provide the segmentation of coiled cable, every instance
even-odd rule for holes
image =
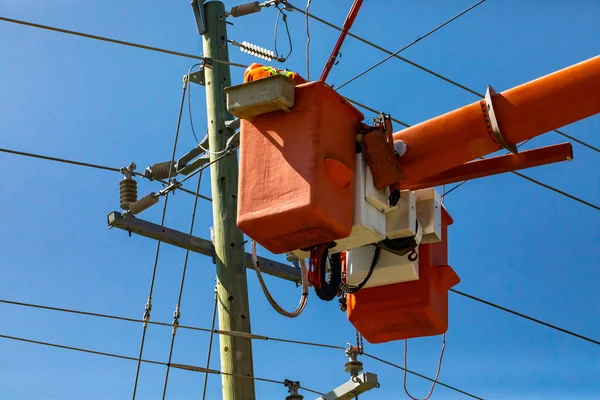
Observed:
[[[299,262],[301,270],[301,278],[302,294],[297,308],[293,311],[289,312],[281,307],[275,300],[270,293],[262,276],[256,250],[256,241],[252,240],[251,242],[252,250],[252,261],[254,265],[260,285],[267,299],[273,308],[280,314],[290,318],[294,318],[300,315],[306,306],[308,298],[308,283],[306,263],[304,259],[300,259]]]

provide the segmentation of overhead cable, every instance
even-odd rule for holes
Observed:
[[[423,39],[431,35],[445,26],[449,24],[477,7],[487,0],[480,0],[480,1],[458,14],[453,17],[425,34],[414,40],[397,51],[395,53],[391,54],[382,60],[358,74],[349,80],[338,86],[336,90],[340,91],[339,90],[350,83],[362,76],[371,71],[395,56],[409,48]]]
[[[407,372],[413,375],[420,377],[433,383],[434,381],[436,385],[442,386],[465,395],[472,398],[480,400],[485,400],[482,398],[465,391],[428,377],[419,373],[408,370],[401,366],[383,359],[371,354],[367,353],[363,353],[364,356],[371,358],[382,363]]]
[[[171,363],[174,348],[177,329],[179,326],[179,320],[181,316],[181,303],[185,281],[189,257],[190,250],[186,249],[185,254],[177,302],[173,317],[171,341],[169,350],[168,363]],[[189,236],[192,236],[197,212],[198,197],[196,195],[194,201],[189,231]],[[168,385],[170,368],[167,365],[163,389],[162,400],[166,398],[167,389]],[[199,173],[196,192],[199,193],[202,179],[202,173]],[[212,341],[212,333],[211,335],[211,343]]]
[[[83,348],[65,345],[13,336],[0,334],[0,338],[45,346],[80,352],[97,355],[114,358],[132,361],[138,361],[138,358],[124,355],[99,351]],[[284,385],[283,381],[253,376],[234,374],[222,371],[208,369],[191,365],[168,363],[154,360],[142,359],[141,362],[143,363],[166,366],[174,368],[197,372],[206,372],[210,374],[231,376],[241,378]],[[300,387],[302,390],[320,395],[324,393],[304,387]]]
[[[49,156],[42,155],[34,153],[26,152],[3,148],[0,148],[0,152],[34,158],[52,161],[74,165],[103,170],[116,172],[120,172],[120,168],[111,167],[102,165],[84,162],[68,159]],[[192,191],[181,187],[177,190],[180,190],[189,194],[196,194]],[[212,202],[212,198],[199,194],[198,193],[198,197]],[[148,179],[145,175],[140,173],[134,172],[134,175]],[[156,180],[164,184],[168,184],[168,182],[161,180]]]
[[[0,16],[0,21],[8,22],[41,29],[92,39],[116,44],[148,50],[183,57],[206,61],[206,62],[219,63],[242,68],[247,68],[247,65],[220,60],[213,59],[192,54],[175,51],[136,43],[95,35],[65,29],[31,22],[3,17]]]
[[[214,334],[248,338],[255,340],[275,341],[285,343],[303,345],[313,347],[326,348],[338,350],[344,350],[347,348],[341,346],[304,341],[272,337],[244,332],[220,330],[180,325],[178,329],[186,329],[207,332],[214,332]],[[38,305],[27,303],[0,299],[0,303],[36,308],[75,314],[119,320],[130,322],[144,322],[143,320],[112,315],[60,308],[43,305]],[[397,367],[403,370],[405,369],[375,356],[364,353],[368,356],[382,363]],[[433,379],[408,369],[405,370],[410,374],[425,379],[431,382],[435,381]],[[148,320],[148,324],[159,325],[167,327],[171,327],[173,325],[168,323]],[[437,384],[457,391],[461,393],[469,395],[468,393],[438,381]],[[130,359],[137,361],[137,358],[130,357]],[[478,399],[480,397],[470,396],[474,398]]]
[[[206,369],[210,368],[210,364],[212,352],[212,348],[215,330],[215,325],[217,313],[218,297],[218,293],[216,285],[214,291],[214,297],[213,310],[211,324],[209,342],[207,354]],[[205,373],[203,387],[203,391],[202,400],[206,400],[206,395],[208,380],[208,373]]]
[[[146,322],[150,320],[152,307],[152,298],[157,270],[159,257],[161,248],[161,241],[157,241],[157,243],[150,284],[148,297],[143,315],[144,320],[136,372],[134,383],[133,395],[132,399],[135,400],[139,380],[140,370],[148,324]],[[171,182],[171,179],[173,170],[172,166],[174,163],[178,143],[182,117],[186,95],[187,79],[183,87],[183,91],[181,99],[172,149],[172,153],[170,158],[171,166],[168,170],[168,177],[167,182]],[[161,218],[160,227],[164,226],[170,191],[166,191],[165,198]],[[200,188],[200,180],[197,187]],[[165,392],[166,390],[166,380],[165,382]],[[197,201],[197,196],[195,200]]]
[[[460,291],[455,289],[450,289],[451,292],[478,302],[517,316],[555,330],[572,336],[589,342],[600,346],[600,341],[578,334],[574,332],[549,323],[538,319],[513,310],[491,302],[469,294]]]
[[[441,197],[441,201],[443,202],[446,196],[463,185],[470,180],[467,179],[457,184],[447,191],[445,189],[445,185],[443,185],[443,191],[444,191]],[[530,138],[517,145],[516,148],[519,149],[524,145],[533,139],[531,138]],[[504,154],[507,155],[513,154],[509,151]],[[480,157],[480,159],[485,159],[482,157]]]
[[[394,55],[392,51],[384,48],[351,32],[348,32],[348,36],[352,37],[374,48],[415,67],[442,80],[481,98],[485,98],[484,94],[478,92],[447,77],[433,71],[419,64],[401,56],[398,54]],[[291,4],[289,4],[291,8],[303,14],[308,18],[308,17],[312,18],[321,23],[341,32],[342,28],[321,18],[307,12]],[[600,149],[589,144],[579,139],[577,139],[555,128],[554,132],[576,142],[597,152],[600,152]]]

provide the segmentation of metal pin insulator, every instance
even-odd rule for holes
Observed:
[[[120,207],[125,210],[127,210],[131,204],[137,201],[137,181],[131,178],[125,178],[120,181]]]
[[[148,167],[146,175],[153,179],[160,180],[165,179],[172,178],[178,175],[175,162],[169,161],[153,164],[152,166]]]
[[[261,8],[260,3],[257,1],[248,3],[237,6],[233,6],[228,14],[233,17],[240,17],[246,15],[248,15],[253,13],[260,12]]]
[[[151,192],[151,193],[134,202],[130,203],[128,209],[131,214],[138,214],[156,204],[159,200],[159,198],[155,192]]]

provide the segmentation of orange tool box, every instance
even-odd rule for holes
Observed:
[[[459,277],[448,264],[447,247],[447,226],[453,222],[447,211],[442,206],[442,241],[435,243],[419,245],[419,279],[415,281],[363,289],[347,296],[347,315],[349,320],[369,343],[381,343],[410,338],[437,335],[446,332],[448,328],[448,290],[460,282]]]
[[[356,133],[364,116],[331,88],[321,82],[312,82],[295,86],[295,103],[290,112],[278,111],[256,116],[251,121],[241,120],[237,224],[239,229],[274,254],[278,254],[336,240],[350,235],[353,221]]]

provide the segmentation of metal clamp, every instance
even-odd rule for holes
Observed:
[[[500,145],[514,154],[519,154],[516,146],[508,144],[504,138],[501,132],[494,110],[493,106],[492,97],[497,95],[496,91],[489,85],[488,85],[485,96],[485,104],[484,117],[490,136],[494,142]]]

